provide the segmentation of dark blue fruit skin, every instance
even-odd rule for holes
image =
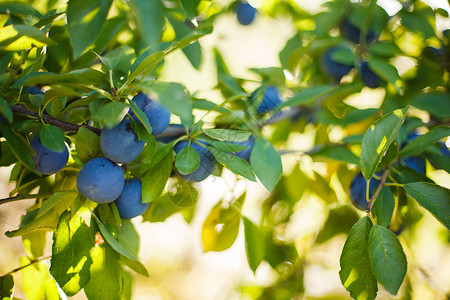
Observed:
[[[118,198],[114,202],[119,212],[120,217],[123,219],[130,219],[140,215],[144,213],[147,209],[150,203],[142,203],[142,184],[140,179],[133,178],[132,180],[126,181],[122,192]]]
[[[155,137],[157,141],[168,144],[169,143],[177,139],[182,135],[185,133],[180,133],[182,134],[178,134],[167,136],[157,136]],[[180,124],[171,124],[168,126],[168,130],[170,128],[183,128],[185,127]]]
[[[39,173],[44,174],[53,174],[59,171],[64,168],[68,161],[69,154],[67,144],[63,152],[57,152],[50,149],[43,145],[40,139],[39,134],[31,140],[30,144],[33,149],[36,153],[36,155],[32,156],[35,168]]]
[[[254,137],[252,134],[247,141],[243,142],[236,142],[236,144],[249,147],[250,148],[240,151],[236,152],[235,155],[243,159],[248,162],[250,161],[250,155],[254,145]]]
[[[39,87],[35,86],[29,86],[31,87],[27,87],[27,89],[29,93],[30,94],[37,95],[42,94],[40,95],[44,95],[44,93]]]
[[[277,108],[277,107],[282,101],[279,96],[279,94],[278,89],[274,86],[268,86],[265,90],[260,104],[257,109],[258,114],[263,114],[271,111]],[[256,98],[258,95],[260,88],[257,88],[252,94],[250,98],[250,102],[256,101]]]
[[[195,143],[191,143],[191,147],[199,154],[200,158],[200,164],[198,168],[188,175],[184,175],[180,174],[181,178],[188,181],[194,182],[198,182],[202,181],[212,174],[217,162],[212,153],[205,147],[199,145]],[[188,146],[189,142],[186,140],[182,140],[175,144],[174,149],[177,154],[183,149]]]
[[[360,36],[361,32],[359,28],[351,23],[348,19],[344,19],[341,24],[340,27],[340,31],[341,35],[350,41],[356,44],[360,44]],[[368,44],[375,40],[377,37],[376,33],[371,29],[369,29],[366,35],[366,44]]]
[[[98,157],[90,160],[82,167],[77,177],[77,188],[80,193],[87,198],[97,203],[108,203],[114,201],[119,197],[123,190],[125,182],[123,169],[109,159],[102,157]]]
[[[248,25],[252,23],[254,21],[256,13],[256,9],[248,3],[244,2],[243,3],[239,3],[236,10],[237,18],[240,24],[244,25]]]
[[[363,82],[367,87],[371,88],[375,88],[379,87],[381,80],[381,78],[375,73],[371,70],[368,64],[368,62],[364,61],[361,65],[361,78]]]
[[[169,126],[171,113],[169,109],[168,109],[158,102],[156,102],[151,99],[143,93],[139,93],[132,99],[137,105],[146,115],[152,128],[152,134],[156,135],[161,133]],[[140,122],[133,112],[130,108],[129,113],[132,118],[137,121]]]
[[[421,174],[425,174],[426,172],[426,163],[425,159],[419,157],[413,156],[409,157],[402,157],[401,160],[405,166],[406,166]]]
[[[340,81],[342,77],[348,74],[353,67],[352,65],[348,65],[344,64],[334,61],[332,57],[333,53],[339,50],[345,49],[349,51],[351,51],[349,49],[338,47],[335,47],[331,48],[326,52],[322,58],[321,62],[322,68],[325,72],[327,74],[333,78],[337,81]]]
[[[117,163],[128,163],[134,160],[143,150],[146,142],[139,140],[131,125],[131,120],[127,119],[123,119],[118,125],[110,129],[106,128],[103,129],[101,135],[101,148],[106,157]]]
[[[358,173],[353,179],[350,186],[350,197],[353,204],[359,209],[363,211],[366,211],[368,204],[366,200],[366,192],[367,184],[365,179],[362,173]],[[380,181],[374,178],[371,178],[369,186],[369,195],[373,195],[375,188],[379,185]]]

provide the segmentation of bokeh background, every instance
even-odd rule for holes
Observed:
[[[244,245],[243,226],[232,247],[222,252],[204,252],[202,247],[201,232],[204,220],[213,206],[221,199],[225,201],[234,199],[247,190],[246,201],[241,213],[255,222],[259,221],[260,207],[269,194],[260,184],[238,179],[225,169],[222,177],[211,176],[197,185],[200,195],[195,216],[189,225],[180,214],[173,215],[164,222],[156,223],[142,222],[142,217],[137,217],[133,221],[141,237],[140,257],[150,272],[150,279],[134,273],[133,299],[169,299],[192,300],[251,299],[258,295],[260,287],[268,287],[279,279],[277,273],[264,261],[254,275],[248,266]],[[233,13],[220,16],[215,22],[214,33],[199,40],[205,50],[201,70],[194,69],[180,50],[166,58],[161,80],[183,83],[191,93],[217,103],[223,100],[221,94],[213,89],[217,84],[213,47],[219,48],[233,76],[249,79],[247,90],[252,90],[258,86],[258,76],[247,69],[254,67],[258,68],[280,66],[278,54],[295,31],[290,20],[273,18],[260,13],[251,26],[241,26]],[[313,241],[326,218],[324,202],[313,195],[305,194],[296,206],[296,212],[287,227],[283,229],[283,239],[294,241],[298,252],[305,257],[304,299],[351,299],[339,281],[339,258],[346,236],[339,235],[320,245],[313,246]],[[430,214],[425,213],[406,251],[408,260],[408,270],[414,280],[413,295],[401,289],[398,296],[394,297],[381,290],[378,299],[450,299],[450,257],[449,234]],[[17,228],[26,209],[33,204],[34,200],[23,200],[0,206],[0,275],[20,265],[19,258],[26,255],[20,237],[8,239],[3,233]],[[359,108],[379,107],[384,96],[383,89],[363,89],[363,92],[345,101]],[[303,170],[320,170],[321,166],[299,155],[283,156],[284,173],[289,174],[294,165],[300,164]],[[293,134],[288,143],[288,148],[303,151],[310,149],[313,142],[313,134],[306,129],[304,134]],[[0,193],[2,198],[7,197],[12,188],[8,183],[11,167],[2,167],[0,171]],[[450,177],[444,171],[431,171],[429,176],[439,184],[450,188]],[[311,12],[315,12],[321,9],[322,0],[297,1],[301,7]],[[393,0],[377,1],[390,15],[400,9],[398,1]],[[449,3],[445,0],[425,1],[426,3],[450,11]],[[23,299],[20,272],[15,274],[16,296]],[[412,67],[411,61],[405,60],[397,64],[400,74]],[[450,27],[450,20],[441,18],[436,25],[439,31]],[[269,1],[249,1],[262,11]],[[51,252],[51,235],[49,234],[46,254]],[[82,291],[72,299],[85,299]],[[339,140],[340,132],[336,131],[334,139]],[[337,197],[348,197],[343,193]]]

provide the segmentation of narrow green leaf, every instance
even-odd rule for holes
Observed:
[[[413,198],[423,207],[436,217],[446,228],[450,230],[450,190],[446,188],[432,183],[422,182],[412,182],[404,185],[406,192]]]
[[[199,70],[203,57],[202,48],[197,40],[196,42],[186,46],[187,47],[182,48],[182,51],[189,61],[193,67]],[[191,35],[195,32],[195,27],[189,25],[185,22],[181,22],[174,18],[169,18],[169,20],[175,32],[176,37],[177,41]],[[188,2],[193,2],[192,0]]]
[[[411,141],[409,141],[407,145],[399,151],[399,156],[412,156],[420,153],[424,151],[432,145],[441,139],[450,135],[450,127],[442,126],[438,126],[433,128],[428,132],[426,134],[420,135],[416,138]]]
[[[6,119],[9,123],[12,123],[13,119],[13,113],[9,105],[4,99],[0,97],[0,112]]]
[[[203,247],[205,252],[212,251],[222,251],[227,249],[232,246],[238,234],[241,215],[239,210],[232,206],[224,208],[221,200],[211,211],[204,221],[202,229],[202,239]]]
[[[165,155],[163,159],[153,166],[145,175],[142,180],[142,203],[149,203],[155,200],[162,192],[169,178],[172,171],[173,161],[173,151],[170,151]]]
[[[71,207],[76,198],[79,194],[75,191],[63,191],[61,192],[56,192],[50,197],[44,201],[42,203],[41,207],[40,207],[38,212],[36,218],[38,218],[42,216],[48,212],[50,210],[54,209],[57,204],[63,203],[62,205],[66,206],[67,207]]]
[[[247,131],[238,130],[226,129],[203,129],[204,133],[210,137],[215,139],[228,141],[237,142],[243,142],[248,141],[248,140],[251,135],[251,133]]]
[[[127,265],[135,271],[140,274],[148,277],[149,275],[147,270],[143,264],[139,260],[136,256],[124,247],[108,230],[105,226],[98,218],[94,213],[93,215],[95,220],[99,228],[101,234],[107,243],[117,252],[123,256],[121,259],[123,258]]]
[[[84,127],[80,127],[75,137],[75,146],[78,155],[80,159],[84,162],[86,162],[98,156],[101,152],[100,137],[96,134],[90,130]]]
[[[129,104],[132,110],[139,120],[144,126],[148,133],[151,134],[152,132],[152,128],[146,115],[145,114],[134,101],[128,101]]]
[[[350,232],[344,245],[340,259],[340,265],[341,269],[339,274],[342,284],[354,299],[360,299],[364,300],[371,299],[375,299],[378,291],[377,282],[372,270],[370,263],[368,242],[372,226],[370,218],[366,216],[355,223]]]
[[[198,15],[197,12],[197,7],[201,1],[199,0],[181,0],[181,3],[189,19],[193,19]]]
[[[49,274],[48,267],[41,262],[37,262],[21,270],[22,276],[22,288],[24,292],[27,299],[43,299],[45,293],[46,283],[49,279]],[[28,257],[20,257],[20,265],[22,266],[29,265],[31,261]]]
[[[395,205],[395,200],[392,192],[389,187],[384,186],[381,190],[374,203],[373,204],[372,209],[375,213],[378,226],[379,225],[386,227],[390,224],[392,216],[394,211]]]
[[[121,59],[124,54],[125,50],[125,48],[123,47],[119,47],[109,52],[104,56],[98,55],[95,51],[91,49],[104,65],[110,70],[114,70],[120,62]]]
[[[46,34],[33,26],[15,24],[17,25],[9,25],[4,27],[0,29],[0,50],[7,51],[16,51],[27,50],[33,47],[43,47],[47,45],[52,46],[57,45],[54,41],[46,36]]]
[[[222,151],[217,149],[213,147],[208,146],[208,148],[214,156],[218,162],[222,164],[234,173],[242,176],[247,179],[252,181],[256,181],[256,179],[252,169],[248,162],[232,153]]]
[[[446,119],[450,118],[450,97],[449,93],[443,92],[430,92],[426,93],[421,93],[417,95],[411,103],[411,105],[422,110],[428,111],[429,113],[442,119]]]
[[[18,137],[9,127],[4,124],[0,122],[0,130],[4,136],[7,142],[13,151],[14,155],[31,171],[35,172],[34,164],[30,153],[27,147],[24,143],[23,140]]]
[[[400,94],[402,91],[403,86],[400,75],[399,74],[396,68],[392,65],[385,59],[377,58],[372,58],[369,62],[369,67],[381,78],[391,83]]]
[[[191,97],[185,87],[178,83],[170,82],[165,82],[157,81],[155,82],[148,82],[137,85],[138,87],[152,95],[152,99],[158,101],[168,108],[171,112],[179,116],[183,125],[187,128],[192,127],[194,119],[192,113],[192,108]]]
[[[398,132],[406,117],[406,113],[409,108],[409,106],[403,109],[399,109],[391,112],[379,119],[370,126],[364,135],[362,145],[360,160],[361,169],[364,176],[368,181],[371,178],[377,167],[390,145],[394,140]]]
[[[324,86],[316,86],[309,88],[308,88],[297,93],[292,97],[281,104],[280,104],[279,108],[291,106],[295,106],[313,101],[319,97],[324,95],[334,89],[334,87],[326,85]]]
[[[67,22],[73,50],[73,54],[75,59],[79,58],[84,51],[97,40],[101,33],[101,30],[106,20],[108,13],[113,2],[112,0],[78,0],[74,1],[68,1],[67,12]]]
[[[66,148],[65,139],[65,135],[63,131],[58,127],[52,125],[44,124],[41,130],[40,134],[40,138],[42,142],[43,145],[52,150],[56,152],[63,152]]]
[[[126,103],[118,102],[109,102],[101,107],[95,114],[95,116],[99,121],[103,122],[105,126],[111,128],[115,126],[120,123],[128,112],[129,107]]]
[[[61,213],[60,208],[57,204],[54,209],[50,210],[38,218],[36,218],[38,211],[37,209],[27,213],[21,223],[20,227],[16,230],[4,232],[7,237],[14,237],[32,233],[38,231],[53,231],[56,227]]]
[[[164,7],[162,1],[158,0],[130,0],[128,3],[134,15],[134,19],[136,23],[138,31],[140,32],[141,41],[144,47],[147,47],[154,44],[159,42],[162,34],[164,23]]]
[[[31,16],[37,18],[42,18],[42,14],[40,14],[37,10],[33,8],[31,4],[19,2],[17,1],[5,1],[4,3],[0,3],[0,14],[16,15]]]
[[[323,157],[335,160],[353,164],[359,166],[359,159],[352,151],[345,147],[336,145],[329,145],[331,146],[326,146],[322,148],[315,152],[308,154],[312,157]]]
[[[90,255],[92,262],[90,269],[91,274],[91,278],[88,284],[84,288],[86,296],[91,300],[101,300],[105,299],[118,300],[122,299],[123,285],[123,269],[117,257],[117,254],[107,245],[102,245],[91,248]]]
[[[372,54],[383,57],[393,57],[401,53],[401,49],[393,42],[394,41],[390,42],[379,41],[375,43],[371,45],[370,44],[368,51]]]
[[[191,173],[197,169],[199,167],[200,163],[200,157],[198,153],[189,144],[188,146],[184,148],[176,155],[175,164],[176,167],[178,171],[182,174],[186,175]]]
[[[142,75],[142,77],[146,77],[147,75],[151,73],[158,64],[164,57],[166,54],[165,50],[153,53],[149,54],[145,52],[141,55],[148,55],[144,58],[140,56],[136,59],[136,60],[131,69],[132,70],[134,70],[129,77],[128,82],[130,82],[136,78],[140,75]],[[137,64],[139,65],[134,65]]]
[[[3,299],[11,299],[12,294],[14,290],[14,281],[12,275],[8,274],[5,275],[0,277],[0,298]]]
[[[71,213],[67,211],[61,215],[57,228],[53,234],[52,256],[51,261],[50,272],[66,295],[72,296],[78,293],[88,282],[90,278],[89,268],[92,263],[89,252],[93,244],[89,232],[89,228],[81,217],[77,215],[71,217]]]
[[[378,281],[385,287],[387,291],[394,295],[397,293],[403,281],[407,268],[406,258],[401,245],[394,233],[385,227],[376,224],[370,231],[369,244],[369,251],[370,261],[374,274]]]
[[[248,262],[251,270],[255,273],[258,267],[262,261],[264,257],[265,251],[264,240],[265,242],[264,236],[259,227],[247,218],[243,217],[244,230],[245,238],[245,248]]]
[[[70,85],[82,85],[93,86],[91,85],[100,86],[106,82],[105,75],[103,72],[88,68],[76,70],[63,74],[59,74],[50,72],[42,72],[32,73],[24,77],[17,81],[14,87],[19,87],[23,85],[44,84],[64,83]]]
[[[270,143],[261,137],[256,137],[254,145],[250,157],[250,163],[256,175],[261,182],[266,188],[270,192],[273,190],[278,181],[282,174],[283,170],[280,154],[276,150]]]

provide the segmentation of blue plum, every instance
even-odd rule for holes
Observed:
[[[254,137],[252,134],[247,141],[241,142],[236,142],[236,144],[249,147],[250,148],[240,151],[236,152],[235,155],[247,161],[248,163],[250,160],[250,155],[254,145]]]
[[[256,8],[253,7],[253,6],[246,2],[242,2],[240,3],[239,3],[236,9],[236,12],[237,18],[240,24],[244,25],[248,25],[252,23],[254,21],[256,13]]]
[[[363,173],[358,173],[353,179],[350,186],[350,197],[353,204],[359,209],[365,211],[368,206],[366,199],[366,192],[367,184],[366,180],[362,174]],[[371,178],[369,186],[369,195],[373,195],[375,188],[379,185],[380,181],[374,178]]]
[[[27,87],[27,89],[29,93],[29,94],[36,95],[44,95],[44,93],[39,87],[35,86],[29,86],[31,87]]]
[[[410,168],[417,172],[417,173],[424,174],[426,173],[426,162],[423,158],[415,156],[411,156],[409,157],[403,157],[402,156],[401,161],[405,166]]]
[[[361,65],[361,78],[363,82],[367,87],[371,88],[375,88],[379,87],[381,82],[382,82],[381,78],[374,72],[372,70],[369,66],[367,61],[363,61]]]
[[[137,105],[146,115],[152,128],[153,136],[161,133],[169,126],[171,113],[169,109],[168,109],[160,103],[150,99],[147,95],[143,93],[139,93],[132,99]],[[137,121],[140,122],[134,112],[130,109],[129,113],[132,118]]]
[[[321,60],[321,66],[325,73],[327,74],[337,81],[340,81],[342,77],[346,75],[350,72],[354,65],[349,65],[337,62],[332,57],[334,53],[338,51],[342,51],[342,50],[351,52],[351,50],[347,48],[340,47],[336,46],[338,47],[333,47],[326,51]]]
[[[133,179],[126,181],[122,192],[118,198],[114,202],[119,212],[120,217],[124,219],[130,219],[140,215],[144,213],[148,208],[150,203],[142,203],[142,183],[140,179],[133,178]]]
[[[77,188],[80,193],[87,198],[97,203],[108,203],[117,199],[123,191],[125,182],[123,169],[107,158],[102,157],[98,157],[90,160],[82,167],[77,177]]]
[[[123,119],[118,125],[112,128],[103,128],[101,135],[101,148],[106,157],[117,163],[128,163],[135,159],[141,153],[145,145],[145,141],[139,140],[131,125],[131,120],[127,119]]]
[[[281,98],[280,100],[278,89],[274,86],[268,86],[264,91],[264,93],[261,102],[258,107],[257,110],[258,114],[262,114],[275,110],[282,102]],[[259,92],[261,88],[257,88],[252,94],[250,100],[251,102],[255,101],[258,96]]]
[[[155,137],[157,141],[168,144],[169,143],[175,140],[184,134],[185,134],[185,130],[181,131],[181,130],[185,127],[180,124],[170,124],[167,129],[167,131],[163,134],[168,134],[164,136],[157,136]],[[177,131],[180,130],[180,132]],[[173,128],[173,133],[172,131]]]
[[[340,25],[340,31],[341,35],[350,41],[356,44],[360,44],[360,36],[361,32],[360,28],[359,28],[351,23],[348,19],[344,19]],[[377,37],[377,35],[373,29],[369,29],[366,35],[366,44],[368,44],[375,40]]]
[[[180,174],[181,178],[188,181],[194,182],[198,182],[202,181],[212,174],[217,162],[212,153],[205,147],[199,145],[195,143],[191,143],[191,147],[199,154],[200,158],[200,164],[196,170],[189,174],[185,175]],[[189,145],[189,141],[183,140],[175,144],[174,149],[177,154],[183,149]]]
[[[36,153],[36,155],[32,156],[35,168],[39,173],[44,174],[52,174],[57,172],[64,168],[68,161],[69,153],[67,143],[65,149],[61,152],[57,152],[50,149],[43,145],[39,135],[37,135],[30,141],[30,145]]]

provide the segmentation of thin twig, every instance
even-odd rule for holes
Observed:
[[[40,194],[18,194],[15,196],[10,197],[6,198],[0,199],[0,205],[3,204],[20,200],[30,199],[43,198],[53,195],[53,193],[42,193]]]
[[[385,185],[386,179],[389,173],[389,170],[385,170],[381,177],[381,180],[379,185],[373,196],[370,198],[366,212],[369,214],[371,210],[372,204],[372,202],[376,199],[380,192],[383,186]]]
[[[42,121],[49,124],[56,126],[60,128],[66,132],[77,132],[79,128],[84,127],[99,135],[101,134],[101,129],[85,124],[80,125],[67,122],[57,119],[47,115],[43,114],[42,117]],[[16,106],[11,106],[11,110],[15,113],[31,116],[41,120],[41,118],[38,113],[31,110],[21,105],[14,105]]]
[[[46,255],[35,259],[31,259],[29,263],[23,266],[16,268],[5,274],[6,275],[15,273],[22,270],[23,269],[27,267],[31,266],[31,265],[41,261],[52,257],[52,255]]]

